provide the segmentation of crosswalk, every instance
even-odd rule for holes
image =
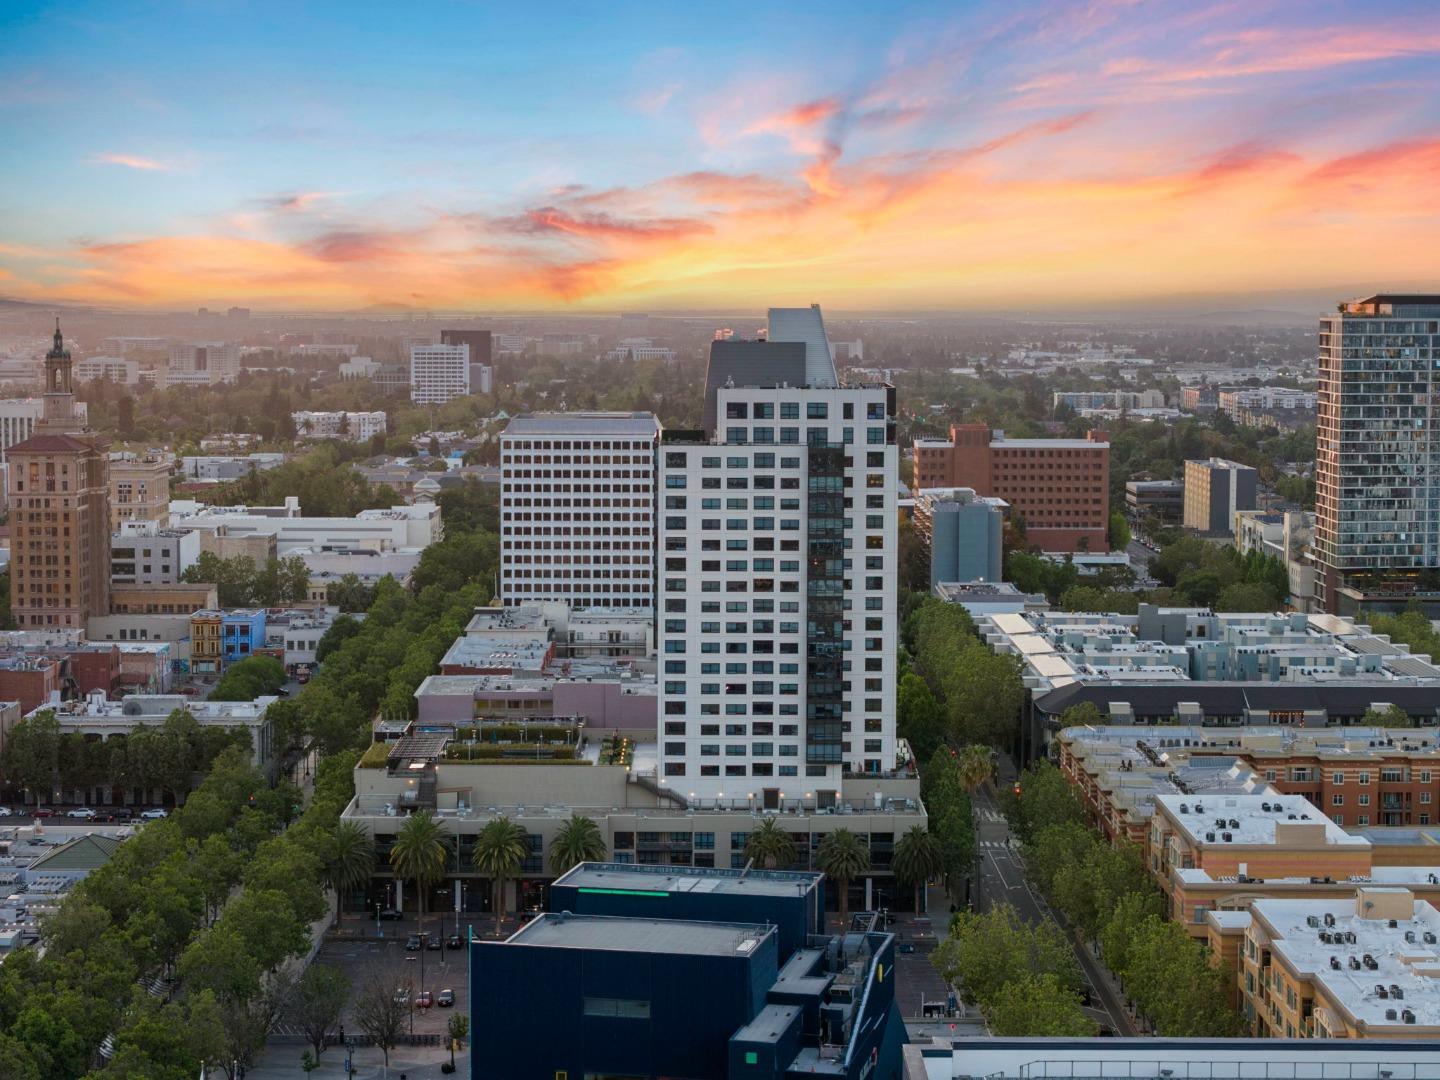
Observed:
[[[981,840],[977,842],[981,849],[996,849],[998,850],[1007,848],[1007,843],[1002,840]]]
[[[1001,823],[1005,821],[1004,815],[997,810],[989,808],[982,808],[977,811],[978,818],[982,821],[992,823]]]

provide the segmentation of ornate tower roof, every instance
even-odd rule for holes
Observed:
[[[56,324],[53,339],[53,347],[46,355],[46,360],[71,360],[70,354],[64,347],[62,334],[59,323],[59,317],[56,315]]]

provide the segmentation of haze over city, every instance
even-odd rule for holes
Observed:
[[[1366,286],[1417,287],[1436,264],[1433,238],[1440,227],[1440,12],[1433,3],[1168,2],[1028,0],[1022,3],[604,6],[446,5],[415,11],[317,2],[286,11],[226,2],[154,8],[112,4],[10,5],[0,19],[0,134],[8,153],[0,204],[0,296],[36,301],[147,308],[236,303],[262,310],[408,308],[444,310],[721,309],[823,298],[832,309],[893,310],[1271,306],[1305,311]]]

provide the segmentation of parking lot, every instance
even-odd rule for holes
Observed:
[[[372,970],[378,967],[397,983],[408,980],[416,992],[428,990],[437,995],[443,989],[452,989],[455,995],[454,1008],[415,1008],[413,1012],[415,1033],[445,1033],[450,1015],[454,1013],[469,1015],[468,986],[468,963],[466,951],[455,952],[448,949],[442,951],[406,952],[404,933],[392,941],[326,939],[315,962],[340,968],[355,987],[363,986]],[[343,1022],[349,1033],[360,1033],[348,1008]],[[421,973],[423,955],[423,984]]]

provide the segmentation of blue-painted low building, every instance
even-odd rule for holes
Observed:
[[[551,910],[502,942],[471,942],[472,1077],[488,1080],[564,1080],[684,1077],[690,1080],[796,1080],[817,1076],[862,1080],[901,1080],[904,1027],[895,1002],[894,940],[890,934],[861,930],[834,937],[815,932],[823,926],[823,875],[586,863],[559,879],[551,891]]]
[[[249,657],[265,646],[266,630],[266,609],[234,609],[225,611],[222,616],[222,655],[226,666]]]

